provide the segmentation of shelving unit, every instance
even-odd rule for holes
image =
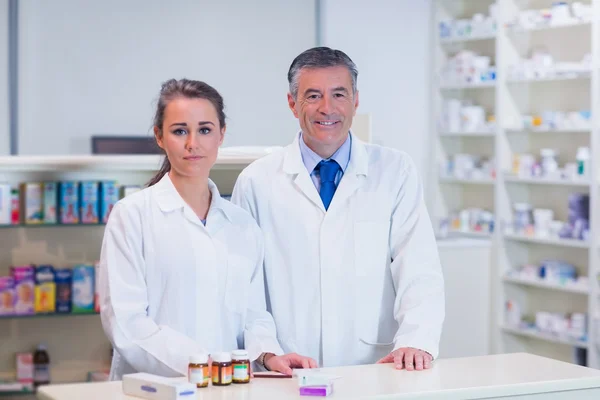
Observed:
[[[561,344],[581,348],[587,348],[589,347],[588,343],[584,341],[576,340],[565,338],[550,334],[544,333],[531,329],[525,329],[503,326],[502,330],[507,333],[524,337],[531,338],[557,344]]]
[[[457,183],[469,185],[494,185],[494,178],[478,178],[470,179],[464,178],[442,177],[440,179],[440,183]]]
[[[501,236],[508,240],[524,242],[547,245],[556,246],[578,248],[584,249],[588,249],[590,246],[589,242],[581,240],[569,239],[554,238],[548,237],[542,237],[530,236],[518,234],[511,234],[505,233]]]
[[[506,26],[522,10],[552,8],[553,0],[495,0],[498,17],[495,39],[463,41],[439,40],[438,22],[454,18],[469,18],[478,13],[485,14],[492,1],[436,0],[434,22],[435,49],[432,76],[432,121],[440,121],[442,99],[456,98],[482,105],[487,113],[495,115],[496,129],[491,136],[463,135],[459,132],[450,133],[433,123],[431,135],[435,156],[432,167],[433,190],[429,195],[429,207],[435,217],[440,218],[459,208],[483,208],[494,212],[495,222],[491,253],[493,269],[492,353],[524,351],[573,362],[573,348],[579,348],[587,350],[587,366],[600,368],[600,329],[600,290],[597,277],[600,272],[600,183],[600,140],[600,0],[588,0],[582,2],[593,7],[593,20],[535,27],[531,29],[517,29]],[[513,203],[525,202],[536,208],[552,209],[556,220],[566,221],[568,217],[568,196],[573,193],[584,193],[590,195],[590,233],[587,241],[515,234],[505,230],[513,215]],[[538,311],[563,313],[578,312],[587,314],[587,342],[566,339],[532,330],[524,330],[506,326],[504,307],[506,300],[513,300],[521,306],[523,315],[533,316]],[[513,172],[513,154],[530,153],[539,158],[541,148],[553,148],[559,151],[559,163],[574,162],[577,148],[583,146],[590,147],[591,163],[587,177],[577,179],[521,177]],[[440,79],[440,70],[450,55],[460,49],[469,49],[493,59],[496,67],[496,81],[483,86],[459,85],[446,86]],[[463,182],[449,182],[440,171],[439,164],[446,156],[459,153],[482,154],[494,157],[496,178],[488,185],[474,185]],[[563,260],[575,266],[579,275],[589,277],[589,289],[550,286],[542,282],[527,281],[512,277],[508,274],[526,264],[538,264],[547,259]],[[531,49],[544,49],[558,62],[580,62],[586,54],[591,54],[591,69],[578,72],[557,74],[537,79],[513,79],[509,72],[522,59],[529,58]],[[545,110],[571,112],[586,110],[592,113],[591,125],[558,128],[519,126],[525,115],[541,115]]]
[[[514,277],[506,276],[503,278],[504,282],[510,283],[518,285],[529,286],[541,289],[561,291],[565,292],[574,293],[582,295],[589,295],[589,288],[585,286],[585,288],[577,286],[559,285],[546,283],[540,280],[535,280],[525,279]]]
[[[14,379],[15,367],[15,353],[32,351],[38,343],[46,343],[51,359],[52,383],[86,381],[88,371],[106,370],[110,367],[111,347],[106,338],[98,314],[40,314],[42,315],[0,317],[0,379],[5,380]],[[103,224],[58,225],[31,225],[5,226],[0,228],[0,275],[7,275],[11,265],[48,264],[63,268],[81,264],[91,264],[99,258],[104,229]],[[116,180],[119,184],[144,186],[161,166],[162,156],[120,156],[0,157],[0,181],[16,186],[21,182],[32,182],[74,180]],[[267,148],[249,148],[245,154],[243,149],[222,149],[210,177],[217,185],[222,195],[230,195],[239,172],[250,163],[274,150]]]
[[[589,187],[591,183],[588,179],[578,179],[574,180],[566,179],[552,179],[540,177],[541,178],[524,177],[520,177],[514,174],[504,173],[504,180],[508,182],[525,184],[542,185],[551,185],[566,186],[585,187]]]

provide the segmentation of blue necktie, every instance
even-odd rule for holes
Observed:
[[[334,195],[336,189],[335,180],[336,175],[339,169],[339,165],[336,161],[332,160],[322,161],[318,164],[320,176],[320,196],[323,202],[325,209],[327,210],[331,202]]]

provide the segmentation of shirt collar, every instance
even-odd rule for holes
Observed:
[[[301,156],[304,164],[310,175],[311,174],[319,162],[326,159],[324,159],[307,146],[302,137],[302,131],[300,131],[298,139]],[[336,151],[329,159],[335,160],[341,168],[344,173],[346,169],[350,159],[352,140],[351,134],[348,134],[348,136],[344,143]]]
[[[185,202],[174,186],[169,176],[169,173],[166,173],[159,182],[152,186],[156,200],[162,212],[169,212],[186,207],[189,207]],[[222,198],[215,183],[210,178],[208,181],[208,186],[212,196],[209,210],[209,214],[213,211],[219,211],[230,221],[232,221],[231,210],[230,212],[228,201]]]

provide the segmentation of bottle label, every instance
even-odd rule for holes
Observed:
[[[189,368],[189,382],[195,384],[202,384],[204,381],[204,373],[203,368]]]
[[[34,370],[34,382],[37,383],[43,383],[50,382],[50,372],[48,363],[43,365],[35,365]]]
[[[223,367],[221,371],[222,372],[221,383],[226,384],[231,383],[232,381],[232,366],[226,366],[228,367]]]
[[[235,365],[233,369],[233,379],[236,380],[244,381],[248,379],[249,378],[248,369],[247,365]]]

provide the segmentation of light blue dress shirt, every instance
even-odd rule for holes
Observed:
[[[299,134],[299,144],[302,160],[318,192],[320,191],[320,180],[319,171],[314,168],[324,159],[307,146],[302,137],[302,131]],[[335,180],[336,188],[339,183],[349,163],[351,154],[351,147],[352,139],[350,133],[346,140],[342,145],[330,158],[325,160],[333,159],[339,164],[340,169],[336,175]]]

